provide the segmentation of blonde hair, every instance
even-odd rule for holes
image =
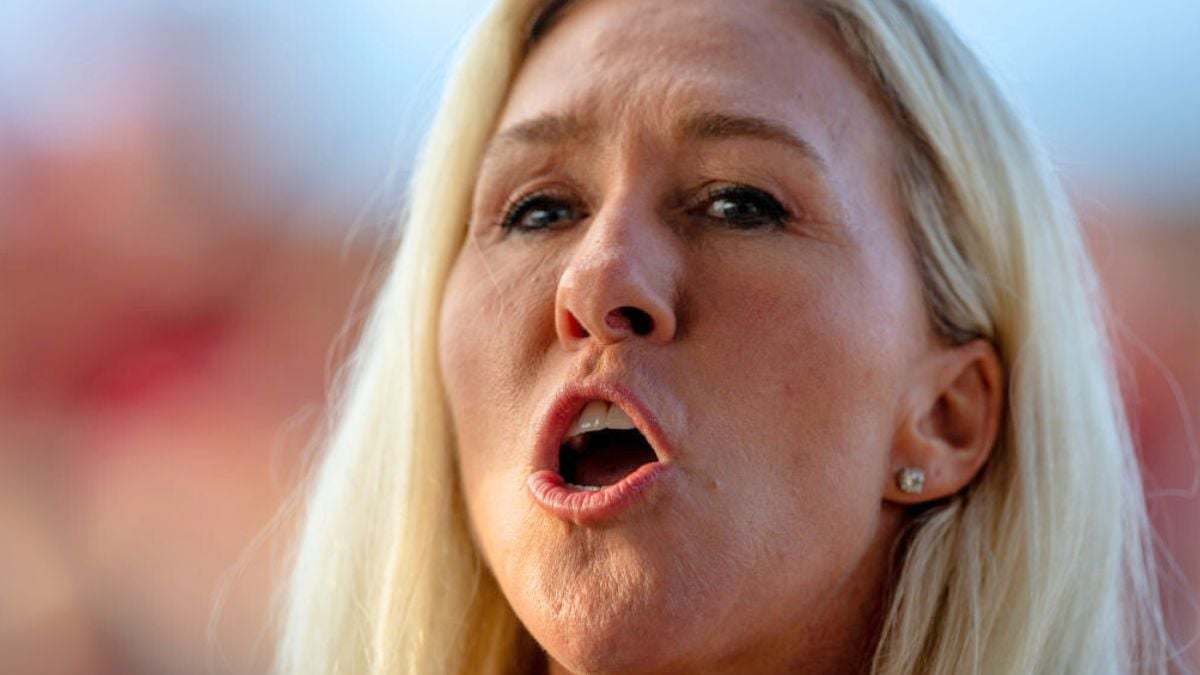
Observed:
[[[1005,427],[987,466],[969,489],[924,513],[910,528],[872,666],[873,673],[1164,673],[1168,664],[1139,475],[1117,389],[1093,272],[1058,181],[982,67],[938,15],[920,0],[797,0],[797,4],[826,19],[892,116],[902,152],[897,170],[932,322],[951,341],[988,338],[1000,352],[1010,382]],[[502,0],[490,11],[467,44],[411,184],[402,245],[353,360],[336,427],[313,483],[290,585],[277,669],[283,673],[423,674],[523,672],[536,662],[537,649],[506,603],[471,542],[457,482],[452,434],[437,367],[437,319],[445,281],[464,236],[476,170],[514,75],[546,17],[566,3],[541,0]]]

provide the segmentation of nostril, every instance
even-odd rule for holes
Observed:
[[[654,321],[648,313],[639,309],[630,307],[626,308],[630,323],[633,330],[636,335],[643,336],[650,334],[653,330],[654,326]]]
[[[610,311],[605,319],[607,325],[614,330],[630,330],[634,335],[645,336],[652,332],[654,325],[653,319],[646,311],[630,306],[625,306]]]
[[[589,332],[573,313],[568,312],[566,316],[567,328],[568,333],[573,337],[578,338],[586,338],[590,336]]]

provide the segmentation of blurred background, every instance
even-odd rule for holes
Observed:
[[[455,45],[485,4],[479,0],[352,0],[336,4],[294,0],[6,0],[0,4],[0,653],[0,673],[261,673],[270,658],[269,602],[283,564],[289,521],[276,515],[309,458],[332,374],[353,343],[356,324],[392,245],[402,186]],[[1163,581],[1173,632],[1198,663],[1196,586],[1200,585],[1200,479],[1193,422],[1200,419],[1200,88],[1200,4],[1194,0],[1006,2],[938,2],[990,66],[1049,146],[1081,213],[1114,309],[1126,387],[1167,574]]]

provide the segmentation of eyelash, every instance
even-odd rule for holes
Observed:
[[[701,216],[713,220],[731,222],[729,219],[710,217],[706,212],[713,204],[721,200],[734,200],[755,201],[760,213],[757,217],[735,224],[735,229],[747,230],[779,227],[791,219],[791,214],[781,202],[766,191],[745,185],[708,186],[703,192],[703,200],[691,211],[699,212]]]
[[[736,185],[713,186],[703,189],[701,199],[688,206],[687,212],[710,220],[731,223],[730,219],[710,216],[707,211],[716,201],[727,200],[754,201],[759,214],[740,222],[732,222],[732,228],[740,230],[767,229],[780,227],[792,217],[787,208],[777,199],[765,191],[747,185]],[[544,210],[558,210],[564,208],[569,211],[571,221],[580,220],[588,216],[569,199],[550,191],[539,191],[512,200],[503,209],[499,227],[506,231],[518,230],[526,233],[543,232],[557,229],[554,225],[539,227],[522,227],[517,224],[535,206],[540,206]]]
[[[551,191],[543,190],[519,197],[511,201],[504,207],[500,221],[500,227],[506,231],[518,230],[526,232],[539,232],[554,229],[553,226],[547,227],[519,227],[517,223],[534,205],[548,206],[556,209],[564,206],[571,211],[574,218],[578,219],[586,216],[586,214],[581,215],[577,207],[572,204],[570,199]]]

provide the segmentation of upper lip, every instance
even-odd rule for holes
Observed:
[[[556,393],[538,428],[534,460],[534,470],[559,470],[559,451],[566,431],[587,403],[594,400],[603,400],[619,406],[632,420],[638,430],[647,440],[659,461],[666,462],[674,457],[674,452],[653,413],[637,394],[623,384],[614,381],[570,382]]]

